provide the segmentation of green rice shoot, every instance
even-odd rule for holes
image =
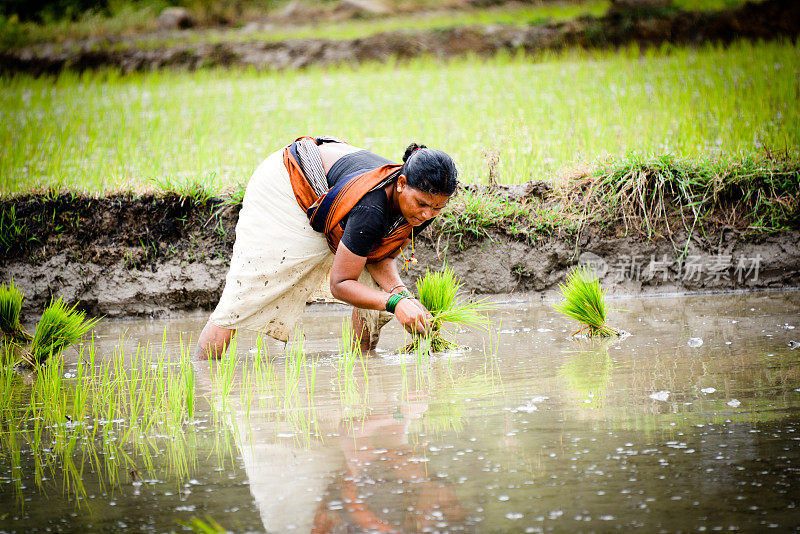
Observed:
[[[576,335],[585,331],[589,337],[607,337],[619,335],[617,331],[607,326],[606,321],[607,313],[610,309],[605,301],[605,291],[600,288],[599,279],[591,268],[584,266],[579,266],[572,271],[566,283],[558,285],[563,300],[553,305],[556,310],[579,322],[584,326],[572,335]]]
[[[487,329],[492,324],[486,313],[494,309],[494,305],[484,300],[478,301],[459,301],[457,295],[463,284],[449,267],[445,266],[441,271],[429,271],[417,281],[417,288],[420,302],[433,316],[427,335],[415,336],[410,344],[403,348],[402,352],[414,352],[422,346],[424,352],[440,352],[458,348],[457,344],[443,337],[442,328],[445,323],[457,325],[469,328]]]
[[[69,347],[79,342],[88,331],[97,323],[99,319],[86,319],[85,312],[76,310],[77,304],[69,307],[60,296],[46,308],[36,328],[31,345],[27,354],[23,357],[30,364],[36,366],[44,364],[50,356],[59,354]]]
[[[0,328],[5,335],[9,337],[12,342],[27,342],[31,341],[31,336],[24,329],[20,321],[22,305],[24,295],[12,282],[7,285],[4,282],[0,287]]]

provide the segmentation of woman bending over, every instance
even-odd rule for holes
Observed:
[[[413,143],[406,149],[402,165],[334,138],[303,137],[274,153],[258,166],[247,187],[237,225],[232,259],[222,296],[199,338],[196,358],[220,357],[238,327],[261,332],[287,342],[308,300],[317,294],[324,296],[327,284],[331,296],[352,305],[353,332],[363,351],[376,348],[380,329],[394,315],[408,332],[425,331],[432,315],[408,291],[400,277],[396,259],[405,246],[444,208],[458,186],[455,164],[446,153]]]

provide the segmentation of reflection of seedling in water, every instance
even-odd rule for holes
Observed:
[[[610,381],[613,364],[606,347],[601,347],[596,350],[583,352],[578,352],[568,355],[565,362],[560,369],[559,374],[567,379],[571,390],[581,395],[584,399],[584,406],[596,406],[603,403],[606,390]]]
[[[427,335],[415,336],[412,342],[401,350],[405,352],[417,352],[420,348],[424,352],[440,352],[458,347],[455,343],[444,338],[441,331],[443,324],[448,323],[460,326],[486,329],[492,323],[485,314],[496,307],[487,301],[457,301],[456,296],[463,283],[458,279],[450,268],[445,266],[442,271],[429,271],[417,281],[417,288],[420,302],[430,311],[433,317],[429,331]]]
[[[619,335],[619,333],[605,324],[609,308],[605,301],[605,291],[601,290],[598,278],[590,268],[581,266],[573,270],[565,284],[559,284],[559,289],[563,298],[561,302],[554,305],[556,310],[585,325],[572,335],[576,335],[585,331],[589,337],[606,337]]]
[[[432,397],[429,402],[429,407],[421,421],[420,425],[426,434],[438,434],[451,431],[459,431],[463,429],[463,423],[467,416],[467,411],[470,403],[483,398],[490,398],[497,394],[502,388],[502,383],[491,376],[484,373],[458,376],[457,377],[449,376],[435,387]]]
[[[340,352],[337,365],[340,400],[344,405],[366,404],[366,393],[368,389],[368,375],[365,361],[359,343],[355,341],[352,332],[352,322],[348,319],[342,322],[340,345]],[[355,378],[355,371],[356,361],[360,364],[361,374],[365,385],[363,398],[359,393]]]
[[[24,329],[20,322],[21,309],[24,295],[12,282],[7,286],[5,283],[0,286],[0,328],[4,334],[10,338],[12,342],[30,342],[32,338]]]
[[[205,520],[201,519],[197,517],[193,517],[190,521],[186,522],[182,521],[178,521],[179,524],[198,534],[223,534],[229,531],[223,527],[211,517],[207,515]]]

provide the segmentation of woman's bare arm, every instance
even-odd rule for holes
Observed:
[[[359,308],[381,310],[385,309],[388,296],[385,292],[370,288],[360,283],[358,279],[366,264],[366,258],[353,253],[341,242],[336,252],[330,277],[330,289],[334,297],[349,303]]]
[[[392,256],[375,263],[366,264],[367,269],[377,284],[387,292],[391,292],[393,288],[401,284],[404,284],[400,276],[396,261],[396,256]],[[401,248],[405,248],[406,244],[411,241],[407,239]]]
[[[330,289],[334,297],[362,309],[385,310],[388,297],[387,292],[372,289],[357,281],[366,264],[366,258],[353,253],[341,242],[336,252],[330,278]],[[395,315],[399,322],[409,331],[424,331],[431,317],[430,313],[419,304],[411,299],[406,298],[401,300],[395,308]],[[385,275],[388,281],[391,277],[391,265],[387,263],[382,267],[377,269],[382,272],[380,276]],[[399,281],[399,273],[395,277]]]

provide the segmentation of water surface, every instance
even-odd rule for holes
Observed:
[[[126,467],[114,484],[88,460],[77,459],[85,492],[81,497],[57,475],[36,484],[32,459],[23,444],[17,484],[6,449],[0,471],[0,531],[181,531],[180,521],[211,517],[229,530],[260,532],[510,532],[639,530],[643,532],[797,530],[800,525],[800,349],[789,348],[790,341],[800,341],[800,293],[799,292],[616,299],[610,322],[632,333],[627,339],[602,342],[578,342],[568,337],[578,327],[553,311],[549,303],[537,299],[504,302],[494,316],[500,325],[490,333],[458,332],[464,350],[417,361],[416,356],[396,354],[406,336],[394,323],[387,327],[376,355],[348,374],[340,372],[338,348],[344,308],[312,306],[304,318],[305,350],[316,371],[313,392],[302,383],[292,397],[257,388],[239,367],[228,396],[214,386],[213,373],[205,363],[195,367],[196,410],[180,441],[180,455],[171,436],[154,436],[160,452],[131,475]],[[106,321],[97,328],[97,354],[110,354],[122,346],[128,359],[138,344],[167,345],[167,353],[177,361],[180,342],[200,331],[206,316],[196,315],[165,321]],[[283,378],[287,360],[283,343],[269,341],[261,348]],[[255,356],[256,337],[243,334],[236,351],[246,366]],[[66,355],[68,373],[78,353]]]

